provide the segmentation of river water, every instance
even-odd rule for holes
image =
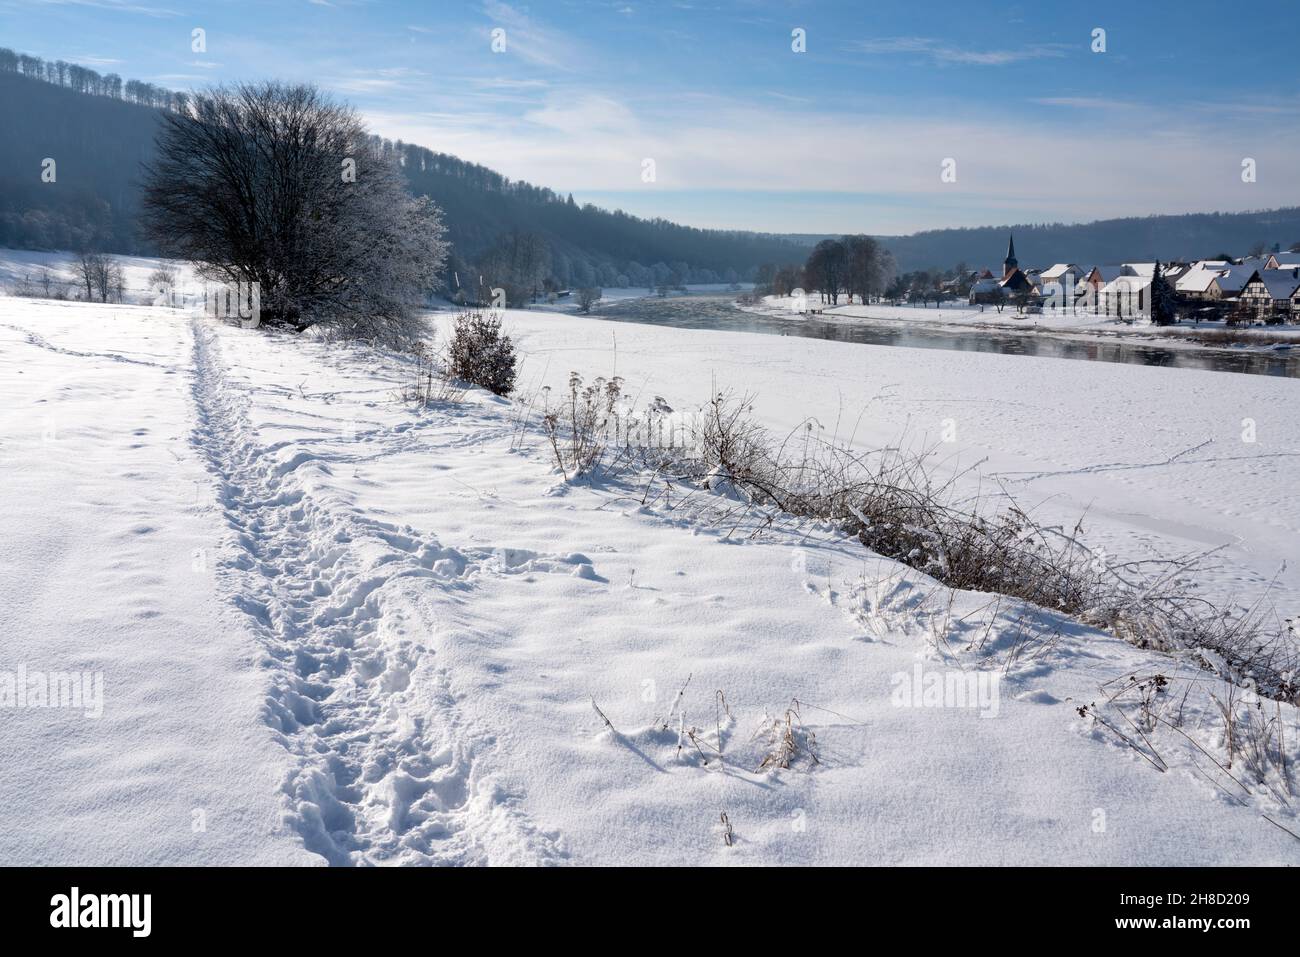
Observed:
[[[1001,332],[987,329],[919,328],[904,322],[859,323],[826,321],[817,319],[787,320],[755,314],[738,308],[730,295],[693,295],[684,297],[631,299],[600,306],[592,318],[687,328],[808,337],[856,343],[1074,359],[1300,378],[1300,347],[1283,350],[1257,351],[1192,347],[1166,347],[1151,342],[1119,337],[1106,339],[1069,338],[1047,334]]]

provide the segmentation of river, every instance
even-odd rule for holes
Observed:
[[[1188,346],[1165,347],[1145,339],[1069,337],[1048,332],[1020,333],[986,329],[944,328],[889,321],[835,322],[816,319],[787,320],[748,312],[737,307],[731,295],[692,295],[683,297],[631,299],[599,305],[592,318],[678,327],[808,337],[864,344],[927,348],[1111,362],[1300,378],[1300,348],[1268,351]]]

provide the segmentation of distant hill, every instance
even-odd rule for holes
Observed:
[[[54,64],[0,50],[0,233],[0,245],[21,248],[89,248],[131,255],[155,252],[137,228],[142,164],[152,157],[160,107],[127,101],[133,91],[149,104],[167,100],[167,91],[76,68],[88,92],[79,92],[59,83]],[[802,248],[776,237],[756,233],[699,229],[579,204],[550,190],[510,179],[485,167],[415,145],[384,143],[402,156],[412,191],[432,197],[444,211],[454,257],[448,268],[462,268],[505,234],[515,230],[539,234],[550,248],[554,274],[561,284],[615,285],[622,275],[641,285],[670,274],[686,281],[709,282],[751,277],[761,263],[800,260]],[[51,184],[41,180],[42,161],[55,159],[56,180]],[[31,76],[17,72],[19,60],[30,61]]]
[[[185,95],[65,63],[45,61],[0,50],[0,246],[40,249],[93,249],[141,256],[156,252],[138,230],[141,165],[150,158],[161,109],[180,104]],[[493,170],[415,144],[384,143],[401,156],[413,191],[432,197],[444,210],[454,253],[447,269],[469,276],[478,257],[506,234],[516,230],[541,236],[550,250],[552,275],[563,285],[647,284],[672,275],[686,281],[709,282],[751,278],[759,264],[801,263],[821,235],[705,230],[581,204],[545,188],[506,178]],[[1046,266],[1063,260],[1084,265],[1163,258],[1201,259],[1224,251],[1241,255],[1257,244],[1286,248],[1300,240],[1300,207],[1264,212],[1195,214],[1106,220],[1085,224],[1023,224],[923,231],[912,235],[879,237],[894,255],[900,271],[967,265],[996,267],[1004,256],[1007,234],[1014,231],[1020,264]],[[42,182],[42,162],[50,158],[57,164],[55,182]]]
[[[1071,262],[1084,266],[1135,261],[1208,258],[1225,251],[1243,257],[1254,245],[1263,243],[1268,250],[1277,243],[1283,250],[1300,241],[1300,206],[1278,210],[1235,213],[1203,213],[1122,218],[1079,224],[1021,224],[922,231],[911,235],[878,237],[893,253],[901,273],[935,267],[946,270],[963,261],[972,268],[999,267],[1005,255],[1008,233],[1014,233],[1018,258],[1022,267]],[[807,234],[788,234],[783,237],[807,249],[826,236]]]
[[[42,249],[93,249],[130,254],[151,252],[137,231],[140,165],[151,155],[159,116],[157,109],[111,97],[88,95],[16,74],[0,72],[0,225],[0,245]],[[47,158],[55,161],[53,182],[42,181],[42,164]]]

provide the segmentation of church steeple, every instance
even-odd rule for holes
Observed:
[[[1012,274],[1018,267],[1018,262],[1015,255],[1014,244],[1014,238],[1012,234],[1009,234],[1009,241],[1007,257],[1004,261],[1004,278]]]

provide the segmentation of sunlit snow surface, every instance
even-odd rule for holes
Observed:
[[[8,863],[710,864],[1295,863],[1300,855],[1292,813],[1268,785],[1238,786],[1206,756],[1223,751],[1208,695],[1223,688],[1190,665],[988,595],[954,594],[821,528],[762,524],[721,496],[678,488],[666,502],[633,473],[570,486],[554,471],[533,411],[474,391],[457,405],[419,410],[397,399],[409,369],[393,356],[217,324],[173,310],[0,298],[0,668],[103,672],[103,716],[56,708],[1,708],[0,852]],[[865,448],[901,440],[927,444],[956,429],[937,461],[945,468],[972,466],[1044,516],[1073,525],[1083,511],[1089,543],[1114,555],[1180,554],[1224,546],[1201,586],[1218,600],[1253,598],[1295,548],[1300,427],[1293,380],[614,324],[553,314],[508,313],[523,358],[522,394],[564,389],[570,373],[624,377],[626,394],[688,410],[722,387],[755,394],[755,413],[779,435],[812,428]],[[1151,735],[1164,771],[1074,709],[1107,699],[1128,677],[1157,673],[1188,689],[1184,730]],[[995,707],[900,707],[919,673],[997,675]],[[758,769],[771,749],[770,728],[797,700],[796,751],[788,769]],[[1280,606],[1294,605],[1295,571],[1287,568],[1274,591]],[[1300,729],[1284,710],[1292,762]]]

